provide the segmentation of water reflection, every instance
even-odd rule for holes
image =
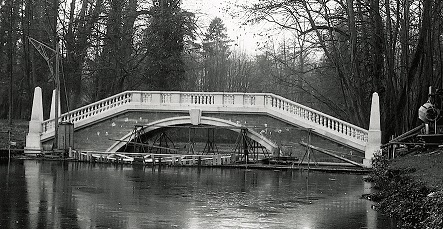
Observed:
[[[371,209],[371,203],[358,197],[370,190],[359,175],[316,173],[303,173],[296,171],[269,171],[205,168],[156,168],[114,165],[57,162],[19,161],[8,167],[0,164],[0,175],[6,178],[0,185],[0,194],[3,200],[0,204],[0,228],[224,228],[388,228],[390,223]]]

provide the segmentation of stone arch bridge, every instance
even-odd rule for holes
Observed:
[[[267,93],[235,93],[213,92],[178,92],[156,91],[127,91],[63,114],[59,114],[59,122],[70,122],[74,124],[74,144],[76,150],[89,150],[105,152],[113,152],[117,151],[130,140],[136,125],[146,133],[165,128],[182,126],[194,127],[201,126],[221,128],[239,133],[243,130],[246,136],[259,144],[275,155],[286,154],[300,156],[306,149],[298,143],[310,141],[314,145],[339,153],[356,156],[355,161],[372,158],[373,152],[368,152],[368,141],[373,142],[370,131],[364,129],[276,95]],[[34,98],[33,108],[26,143],[25,152],[30,153],[41,151],[46,145],[50,145],[54,139],[55,125],[55,111],[51,107],[51,118],[43,121],[43,114],[41,102],[41,88],[36,88]],[[380,132],[379,126],[376,132],[376,139]],[[374,112],[379,112],[377,107]]]

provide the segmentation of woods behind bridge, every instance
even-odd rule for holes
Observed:
[[[0,4],[0,118],[14,117],[24,119],[29,119],[34,87],[41,86],[44,92],[44,107],[49,108],[54,81],[48,65],[29,41],[28,36],[54,47],[58,39],[61,47],[61,74],[62,113],[126,90],[172,90],[195,91],[271,92],[366,128],[369,122],[371,92],[378,92],[381,100],[382,128],[385,139],[394,134],[399,134],[415,126],[417,121],[417,109],[426,101],[428,85],[442,88],[443,54],[442,2],[438,0],[338,0],[332,1],[316,0],[312,1],[298,0],[263,0],[256,4],[246,1],[241,6],[227,5],[227,13],[241,18],[245,24],[240,26],[259,24],[272,27],[271,31],[257,31],[257,36],[264,36],[259,51],[254,54],[244,52],[227,34],[227,29],[220,18],[215,18],[210,22],[198,22],[198,13],[184,10],[179,0],[128,1],[112,0],[55,0],[51,1],[3,0]],[[50,112],[46,108],[45,117]]]

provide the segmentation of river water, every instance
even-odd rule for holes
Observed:
[[[139,166],[130,166],[52,161],[38,161],[26,160],[0,164],[0,228],[235,228],[298,228],[302,229],[325,228],[349,229],[368,228],[393,228],[391,220],[379,214],[371,208],[373,203],[359,198],[362,194],[370,192],[370,184],[364,182],[361,175],[293,171],[171,167],[155,168]]]

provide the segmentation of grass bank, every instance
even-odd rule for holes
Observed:
[[[376,192],[367,197],[377,202],[376,209],[396,219],[398,228],[432,228],[439,229],[443,228],[443,149],[434,149],[432,150],[417,150],[409,151],[407,155],[401,156],[393,160],[388,160],[382,156],[376,156],[373,164],[374,166],[373,171],[370,175],[369,179],[374,182]]]

